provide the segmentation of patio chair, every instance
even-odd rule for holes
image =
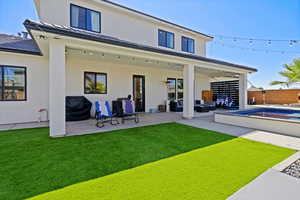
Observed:
[[[210,111],[210,107],[202,102],[202,100],[195,100],[194,105],[194,110],[197,112],[208,112]]]
[[[134,123],[139,123],[139,117],[138,113],[135,112],[135,110],[134,101],[128,100],[124,100],[122,101],[123,111],[123,115],[121,116],[122,122],[123,125],[125,122],[125,120],[133,120],[136,122]]]
[[[179,100],[177,101],[174,100],[170,101],[170,111],[173,112],[183,112],[183,100]]]
[[[110,123],[111,125],[115,125],[119,124],[119,122],[116,117],[116,116],[112,114],[111,106],[110,105],[108,101],[102,102],[96,101],[95,103],[95,107],[96,111],[95,112],[95,116],[97,121],[96,126],[100,128],[104,127],[105,123]]]

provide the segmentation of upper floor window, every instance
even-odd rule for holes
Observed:
[[[25,101],[26,99],[26,68],[22,67],[4,66],[0,66],[0,101]]]
[[[101,13],[96,11],[95,11],[85,8],[71,4],[71,27],[82,29],[86,30],[100,33],[101,31]]]
[[[89,72],[85,72],[84,75],[84,93],[87,94],[107,94],[107,74],[105,73]]]
[[[194,39],[188,38],[183,36],[182,39],[182,51],[190,53],[195,53],[195,43]]]
[[[161,30],[159,30],[158,33],[158,40],[159,46],[170,48],[174,49],[174,33],[169,32]]]

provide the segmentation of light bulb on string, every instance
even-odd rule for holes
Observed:
[[[268,42],[269,47],[272,43],[272,41],[270,39]]]
[[[251,38],[249,41],[250,46],[251,45],[253,44],[253,40]]]

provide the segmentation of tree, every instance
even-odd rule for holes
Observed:
[[[281,72],[278,73],[286,79],[286,81],[274,81],[269,84],[273,86],[276,85],[280,85],[285,86],[288,88],[292,85],[300,83],[300,59],[295,59],[292,64],[288,65],[289,64],[285,64],[284,67],[285,70]]]

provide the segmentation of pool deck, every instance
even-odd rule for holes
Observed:
[[[202,128],[219,132],[227,134],[238,137],[265,143],[283,147],[293,149],[300,151],[300,138],[289,136],[279,134],[266,131],[257,130],[249,128],[242,127],[224,124],[214,122],[214,117],[213,115],[209,115],[207,116],[197,117],[197,118],[190,120],[180,120],[176,122],[180,123],[195,127]]]

